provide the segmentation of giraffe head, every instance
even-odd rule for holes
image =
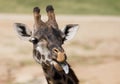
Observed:
[[[64,70],[66,74],[67,73],[69,72],[69,67],[67,63],[66,62],[67,57],[66,56],[64,49],[62,47],[63,43],[67,40],[68,40],[72,39],[76,32],[78,28],[78,25],[76,24],[72,24],[66,25],[66,27],[62,30],[59,29],[56,21],[53,7],[50,5],[46,7],[46,11],[48,16],[48,21],[44,22],[41,19],[40,9],[37,7],[34,8],[33,11],[34,20],[35,22],[33,31],[30,30],[25,24],[21,23],[14,23],[15,29],[18,35],[21,39],[26,40],[32,43],[33,43],[33,56],[35,60],[39,63],[43,65],[44,64],[48,66],[52,65],[59,71]]]

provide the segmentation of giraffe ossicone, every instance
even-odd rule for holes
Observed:
[[[25,24],[21,23],[15,23],[14,26],[18,36],[19,36],[20,39],[29,41],[30,42],[33,44],[33,57],[42,67],[48,84],[79,84],[79,81],[74,72],[71,68],[67,61],[67,55],[66,55],[64,50],[62,46],[64,43],[64,42],[73,38],[75,34],[78,30],[78,24],[70,24],[66,25],[66,27],[62,30],[60,30],[55,17],[54,9],[51,4],[46,7],[46,11],[48,16],[48,20],[45,22],[41,20],[41,16],[39,7],[35,7],[33,10],[34,22],[34,28],[32,32]]]

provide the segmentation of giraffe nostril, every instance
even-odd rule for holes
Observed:
[[[59,50],[55,48],[54,47],[52,51],[57,54],[59,51]]]

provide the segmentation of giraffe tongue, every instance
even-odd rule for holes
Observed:
[[[69,72],[69,68],[68,64],[64,64],[66,63],[62,64],[64,63],[60,64],[66,74],[70,73]]]

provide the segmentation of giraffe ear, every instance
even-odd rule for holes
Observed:
[[[78,24],[71,24],[67,25],[63,30],[64,35],[65,33],[64,41],[67,40],[71,40],[75,35],[78,30],[79,27]]]
[[[14,26],[16,32],[19,38],[23,40],[30,40],[31,39],[32,31],[28,28],[27,28],[25,24],[19,23],[15,23]]]

